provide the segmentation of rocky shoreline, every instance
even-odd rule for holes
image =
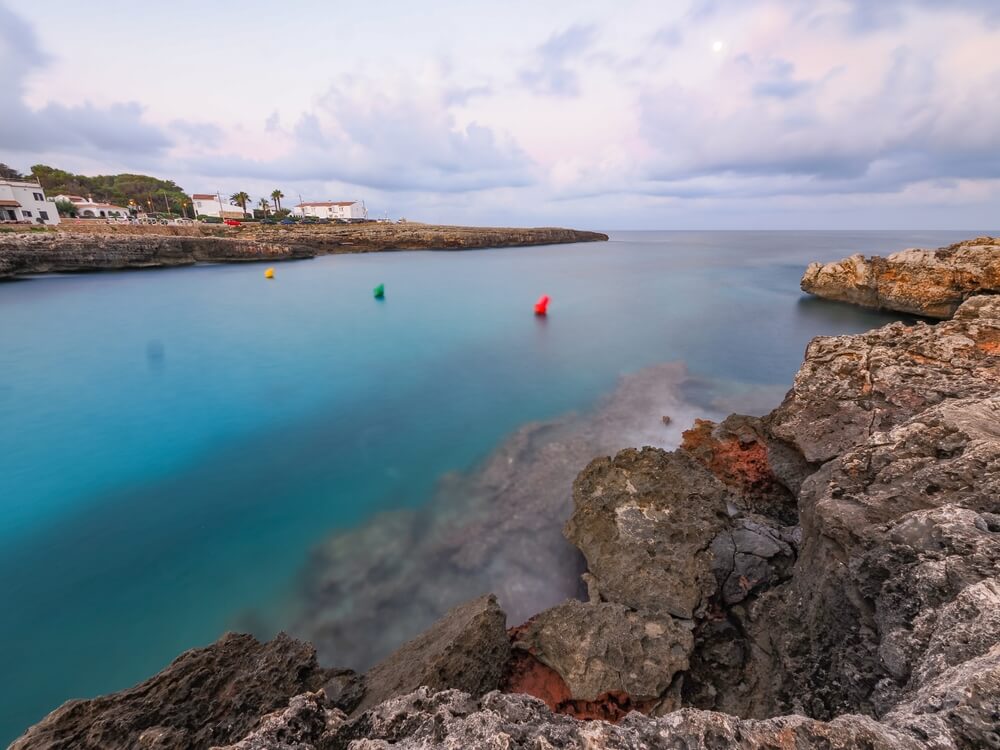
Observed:
[[[802,278],[801,289],[822,298],[941,319],[950,318],[965,299],[976,294],[1000,293],[1000,238],[980,237],[935,250],[908,249],[884,258],[879,256],[866,257],[857,254],[833,263],[812,263]]]
[[[248,225],[234,228],[203,225],[176,227],[95,225],[85,230],[77,227],[68,231],[0,232],[0,280],[38,274],[174,267],[199,263],[274,262],[309,258],[325,254],[372,252],[415,249],[455,250],[494,247],[525,246],[608,240],[605,234],[558,228],[489,228],[436,226],[417,224],[394,225],[373,223],[354,225],[324,225],[293,227]]]
[[[463,604],[365,673],[319,667],[313,647],[283,635],[263,645],[248,636],[228,635],[212,646],[187,652],[159,674],[132,689],[97,699],[67,702],[14,742],[12,748],[238,748],[242,750],[420,748],[984,748],[1000,746],[1000,300],[966,286],[951,318],[935,325],[895,323],[864,334],[815,338],[782,405],[762,417],[732,415],[717,423],[698,419],[675,451],[647,447],[593,460],[573,482],[571,514],[563,532],[584,558],[587,601],[565,600],[511,629],[494,596],[483,596]],[[956,246],[963,263],[992,263],[988,249],[968,253]],[[944,312],[935,296],[923,308]],[[937,286],[955,288],[954,274]],[[366,583],[379,571],[361,571]]]

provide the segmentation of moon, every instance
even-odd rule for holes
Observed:
[[[723,40],[715,40],[712,45],[712,52],[718,53],[722,51],[725,46]]]

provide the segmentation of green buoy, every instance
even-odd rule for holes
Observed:
[[[383,299],[385,295],[384,284],[380,284],[374,288],[373,292],[376,299]]]

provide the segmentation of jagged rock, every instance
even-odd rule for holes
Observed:
[[[263,715],[285,707],[292,696],[319,689],[329,675],[317,665],[313,647],[282,634],[263,644],[248,635],[228,634],[209,647],[186,651],[160,673],[132,688],[95,699],[68,701],[12,743],[10,750],[107,750],[111,748],[144,748],[188,750],[235,742],[260,725]]]
[[[683,440],[680,447],[696,459],[729,488],[733,490],[742,509],[762,514],[783,524],[794,525],[798,517],[795,496],[803,479],[815,470],[802,460],[800,454],[770,436],[759,418],[737,415],[732,415],[719,424],[698,418],[693,427],[683,433]]]
[[[923,748],[967,748],[972,749],[1000,747],[1000,644],[977,658],[956,664],[931,680],[907,701],[893,709],[884,719],[884,724],[904,731],[921,739]]]
[[[686,669],[693,642],[690,627],[681,626],[669,616],[638,613],[620,604],[608,603],[585,603],[571,601],[541,613],[514,632],[513,648],[527,652],[558,673],[568,688],[570,697],[575,700],[596,701],[610,693],[627,696],[634,702],[659,702],[670,688],[676,674]]]
[[[311,750],[331,744],[334,740],[336,730],[345,722],[347,716],[341,711],[327,707],[323,693],[304,693],[291,699],[287,708],[265,716],[257,729],[238,742],[224,747],[218,746],[212,750]]]
[[[400,647],[397,651],[375,666],[365,676],[366,693],[355,714],[391,697],[425,686],[434,690],[461,689],[477,697],[500,686],[510,657],[510,643],[505,629],[506,617],[493,595],[487,595],[453,609],[424,633]]]
[[[818,337],[808,345],[804,362],[784,403],[764,420],[773,435],[796,447],[808,462],[817,464],[830,460],[866,440],[873,432],[884,431],[944,399],[993,396],[1000,387],[1000,297],[975,297],[964,304],[952,320],[931,326],[921,323],[911,326],[897,323],[856,336]]]
[[[785,633],[777,649],[784,661],[787,694],[802,700],[802,707],[812,715],[831,716],[849,709],[882,714],[934,675],[926,660],[945,657],[939,644],[931,654],[935,620],[954,621],[960,613],[975,614],[973,599],[987,603],[1000,566],[1000,399],[948,400],[885,432],[875,432],[866,442],[831,462],[805,483],[801,496],[803,539],[783,628]],[[1000,631],[981,632],[981,622],[962,630],[971,640],[968,653],[984,650],[1000,640]],[[979,589],[962,599],[963,591],[983,582]]]
[[[330,747],[357,750],[414,750],[434,747],[473,750],[505,748],[529,750],[645,750],[651,748],[673,748],[689,750],[800,748],[824,748],[828,750],[915,750],[924,746],[911,736],[862,716],[845,716],[828,723],[795,715],[761,721],[745,720],[719,713],[683,709],[653,720],[633,712],[617,724],[602,722],[583,722],[551,713],[543,702],[529,696],[491,693],[477,701],[458,691],[436,693],[424,689],[386,702],[339,728]]]
[[[728,522],[727,506],[731,497],[725,486],[687,453],[645,448],[623,450],[614,458],[595,459],[574,482],[574,512],[566,526],[566,535],[587,558],[592,599],[616,602],[638,611],[668,614],[689,620],[702,610],[716,588],[709,545]]]
[[[719,584],[719,592],[722,600],[727,606],[743,601],[751,593],[787,580],[790,576],[795,557],[794,548],[797,544],[796,531],[784,531],[766,526],[749,519],[738,519],[732,527],[721,532],[709,546],[713,556],[712,566]]]
[[[909,249],[884,258],[877,256],[866,258],[859,254],[837,262],[825,264],[813,263],[807,269],[801,281],[801,289],[822,298],[848,302],[868,307],[888,309],[936,318],[950,318],[964,300],[974,295],[1000,292],[1000,238],[982,237],[936,250]]]

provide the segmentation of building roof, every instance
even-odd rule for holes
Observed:
[[[18,201],[14,200],[0,200],[0,207],[21,207],[21,205]]]
[[[350,206],[359,202],[357,201],[340,201],[338,202],[306,202],[299,204],[295,207],[321,207],[344,206]]]
[[[191,199],[198,200],[218,200],[218,196],[214,194],[193,194]]]

